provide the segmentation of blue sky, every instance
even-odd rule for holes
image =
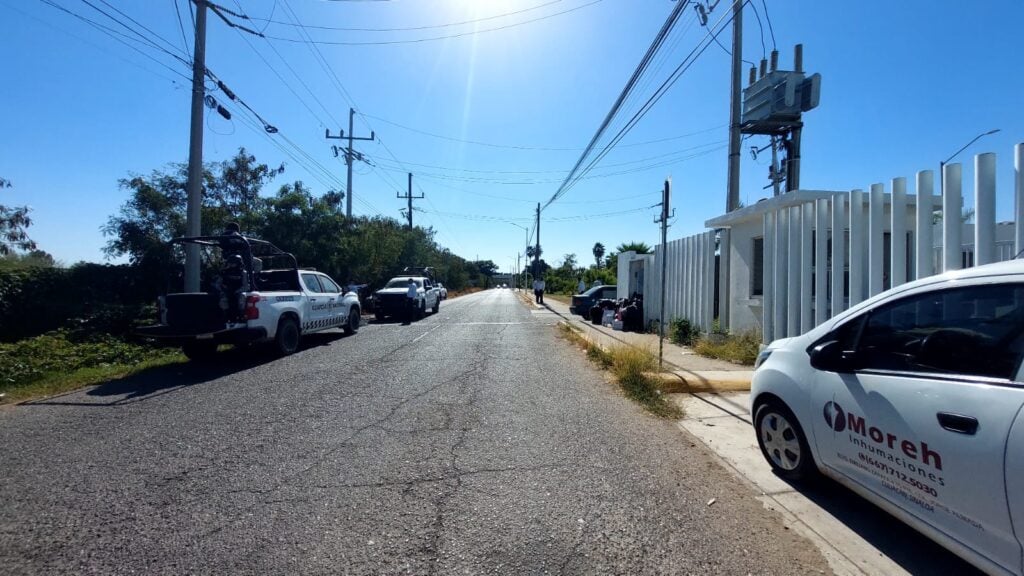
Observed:
[[[439,243],[466,258],[490,259],[507,271],[526,242],[523,226],[531,228],[534,206],[550,199],[608,111],[675,3],[665,0],[394,0],[386,1],[220,0],[219,5],[255,18],[302,22],[313,40],[365,44],[309,44],[286,41],[300,37],[298,27],[255,19],[245,24],[277,39],[258,38],[236,31],[210,13],[206,65],[280,134],[269,137],[247,124],[237,110],[232,121],[207,115],[204,159],[225,160],[242,145],[268,164],[286,163],[286,172],[266,192],[298,179],[319,193],[344,185],[344,164],[332,154],[323,131],[346,127],[348,106],[357,108],[356,135],[375,131],[379,140],[357,145],[374,165],[356,165],[354,213],[400,218],[407,172],[413,172],[417,224],[434,226]],[[754,0],[744,8],[744,58],[755,61],[777,44],[782,68],[790,68],[794,43],[803,43],[805,70],[823,74],[821,105],[804,116],[802,186],[806,189],[850,190],[934,167],[980,132],[1001,128],[963,153],[965,193],[972,192],[971,153],[998,153],[997,217],[1010,220],[1013,208],[1012,145],[1024,141],[1024,81],[1018,39],[1024,4],[1016,0],[860,2]],[[101,227],[127,198],[117,179],[187,160],[190,91],[186,66],[164,53],[127,40],[137,51],[50,5],[54,4],[131,35],[88,4],[117,16],[111,5],[167,41],[169,52],[186,51],[172,0],[0,0],[0,49],[6,55],[1,100],[0,174],[15,185],[0,192],[0,204],[33,206],[35,222],[29,231],[40,247],[65,263],[103,260]],[[673,177],[675,214],[669,238],[702,232],[704,221],[722,213],[725,203],[730,55],[713,43],[594,170],[542,213],[541,240],[547,262],[558,265],[569,252],[589,263],[593,243],[657,242],[656,205],[664,177]],[[690,7],[612,128],[614,134],[706,35]],[[743,142],[741,198],[748,205],[767,195],[767,154],[753,161],[748,148],[768,142],[758,136]],[[728,12],[723,0],[710,16],[711,25]],[[315,29],[311,27],[392,29],[388,32]],[[302,149],[297,162],[278,147]],[[191,21],[182,13],[191,45]],[[730,47],[729,29],[719,37]]]

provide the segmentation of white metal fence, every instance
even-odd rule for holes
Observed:
[[[996,223],[996,154],[986,153],[974,157],[973,224],[962,225],[962,175],[960,163],[944,165],[944,191],[935,196],[935,174],[930,169],[916,173],[912,195],[908,195],[907,178],[894,178],[889,185],[873,184],[868,191],[856,190],[766,212],[763,216],[763,249],[761,256],[762,292],[761,326],[764,342],[804,332],[853,305],[894,286],[941,272],[1010,259],[1024,249],[1024,226],[1002,227]],[[664,250],[657,246],[651,266],[645,271],[644,293],[646,321],[659,318],[662,260],[667,259],[664,321],[683,317],[707,332],[712,326],[714,310],[716,235],[713,230],[669,242]],[[1024,143],[1014,147],[1015,192],[1014,222],[1024,222]],[[974,237],[963,238],[965,229]]]

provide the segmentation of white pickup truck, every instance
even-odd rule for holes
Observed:
[[[294,256],[278,249],[269,243],[235,234],[217,236],[175,238],[172,243],[186,245],[192,244],[217,249],[221,255],[219,267],[208,274],[204,292],[169,293],[159,298],[160,324],[137,329],[138,335],[172,345],[180,345],[186,356],[194,360],[206,360],[212,358],[220,344],[244,344],[271,342],[277,353],[286,355],[296,351],[304,334],[342,327],[347,334],[358,332],[361,320],[358,296],[353,292],[347,292],[327,275],[316,271],[298,269]],[[284,262],[279,268],[263,269],[263,262]]]
[[[417,292],[415,316],[422,319],[428,310],[436,314],[439,310],[441,294],[432,277],[432,269],[428,267],[408,267],[404,269],[405,275],[392,278],[382,289],[376,291],[374,295],[374,312],[377,320],[382,321],[388,316],[400,317],[405,315],[408,304],[408,289],[410,279],[417,285]]]

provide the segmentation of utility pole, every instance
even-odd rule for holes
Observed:
[[[733,0],[733,29],[732,52],[731,87],[730,120],[729,137],[727,199],[726,213],[730,212],[739,208],[740,197],[739,188],[740,162],[741,130],[740,122],[741,117],[742,37],[742,11],[745,4],[742,0]]]
[[[669,210],[671,190],[671,179],[666,179],[664,184],[663,195],[663,199],[661,203],[662,210],[660,218],[653,222],[661,224],[661,239],[660,254],[661,260],[660,285],[659,330],[659,370],[661,370],[663,365],[664,323],[665,292],[666,288],[667,263],[666,252],[668,219],[674,215],[674,211],[670,214]]]
[[[196,5],[190,135],[189,163],[188,168],[186,228],[188,236],[201,236],[201,217],[203,172],[202,159],[205,82],[205,44],[207,7],[206,0],[193,0]],[[200,248],[198,244],[186,244],[185,277],[185,292],[198,292],[200,281]]]
[[[539,264],[540,248],[540,204],[538,202],[536,212],[536,227],[537,235],[535,245],[533,268],[533,275],[535,281],[538,279],[537,270]]]
[[[362,155],[353,150],[353,141],[358,140],[367,141],[371,141],[375,139],[375,132],[371,131],[370,137],[355,137],[353,133],[354,131],[353,121],[355,112],[353,108],[350,108],[349,115],[348,144],[345,153],[345,159],[347,167],[346,194],[346,217],[352,219],[352,199],[353,195],[352,190],[353,162],[357,159],[362,160]],[[344,130],[337,136],[331,136],[328,128],[325,134],[325,139],[346,139]],[[335,156],[338,152],[335,148]]]
[[[414,196],[412,190],[412,184],[413,174],[408,172],[408,190],[405,196],[396,193],[397,198],[402,199],[407,199],[408,201],[407,216],[409,229],[413,230],[413,199],[420,199],[425,197],[424,195]]]

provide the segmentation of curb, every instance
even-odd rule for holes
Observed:
[[[647,373],[647,376],[657,381],[659,389],[665,393],[727,392],[750,391],[752,371],[701,371],[675,370],[677,371]]]

